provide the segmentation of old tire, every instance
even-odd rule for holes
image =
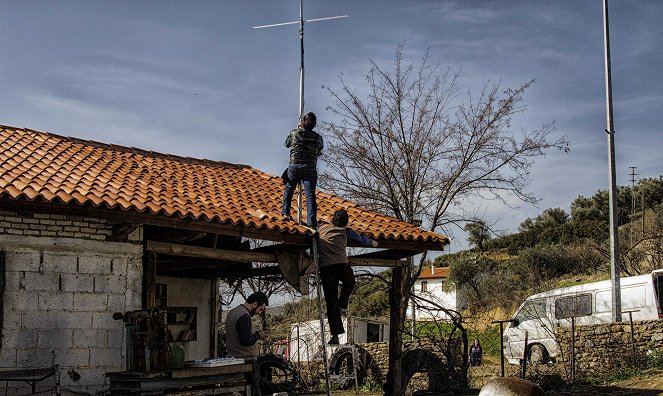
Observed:
[[[529,356],[529,360],[530,364],[540,364],[548,362],[548,353],[546,349],[543,345],[535,344],[530,347]]]
[[[421,349],[417,349],[406,352],[402,358],[401,369],[401,383],[405,388],[415,373],[427,373],[428,377],[428,391],[442,392],[448,389],[449,384],[446,366],[439,357],[429,351]]]
[[[289,363],[280,357],[272,354],[262,356],[258,357],[257,363],[260,376],[260,386],[262,394],[270,394],[278,392],[292,392],[299,380],[299,375],[296,369],[292,367]]]
[[[369,373],[375,382],[382,382],[382,373],[379,367],[368,351],[355,345],[355,358],[353,363],[352,356],[352,350],[350,346],[341,346],[335,350],[330,359],[329,368],[330,374],[344,377],[335,382],[341,389],[348,389],[354,387],[353,369],[355,364],[357,368],[357,381],[360,386],[364,384]]]

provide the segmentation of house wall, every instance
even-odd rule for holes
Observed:
[[[455,289],[445,290],[444,285],[445,278],[430,278],[416,281],[414,287],[415,295],[427,300],[435,302],[435,304],[427,304],[423,300],[419,305],[429,305],[424,308],[417,308],[416,313],[416,319],[425,321],[430,320],[449,320],[448,316],[444,311],[439,310],[438,306],[453,310],[457,310],[461,309],[457,294]],[[427,282],[427,291],[422,293],[421,289],[422,280]],[[411,305],[408,309],[408,316],[412,317]]]
[[[0,368],[33,368],[60,365],[62,387],[82,391],[93,392],[107,386],[105,372],[125,370],[125,335],[123,322],[111,319],[114,312],[124,312],[141,308],[142,274],[142,261],[141,228],[130,235],[127,242],[109,242],[113,226],[106,220],[82,217],[41,214],[29,214],[0,211],[0,250],[5,252],[4,316],[2,322],[2,341],[0,347]],[[28,386],[13,382],[8,386],[24,386]]]
[[[210,345],[211,341],[212,305],[214,295],[213,290],[214,281],[210,280],[192,279],[168,277],[157,277],[157,283],[166,284],[168,292],[167,301],[167,306],[172,307],[197,307],[197,322],[196,331],[197,335],[195,341],[180,342],[184,346],[185,355],[185,360],[198,360],[217,356],[211,356]],[[173,326],[173,336],[177,337],[176,332],[183,327]]]

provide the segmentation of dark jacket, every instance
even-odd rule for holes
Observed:
[[[226,341],[227,353],[229,357],[244,358],[254,358],[258,356],[258,337],[257,332],[253,332],[251,317],[248,309],[242,304],[229,311],[226,321]]]
[[[307,130],[299,128],[291,130],[285,141],[285,147],[291,148],[290,153],[290,163],[299,164],[316,164],[318,156],[320,155],[324,145],[322,136],[312,130]]]

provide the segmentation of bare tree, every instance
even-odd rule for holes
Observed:
[[[325,86],[334,102],[328,107],[336,120],[322,125],[326,132],[327,144],[324,156],[327,165],[320,176],[320,186],[343,197],[406,221],[422,220],[428,229],[447,231],[445,227],[472,219],[463,203],[473,198],[504,200],[510,194],[527,203],[536,203],[536,198],[524,190],[529,181],[529,171],[534,160],[552,148],[568,150],[568,142],[565,138],[551,139],[555,124],[545,124],[538,130],[513,132],[511,122],[513,116],[524,111],[523,96],[531,81],[516,89],[508,89],[500,93],[499,84],[486,84],[477,99],[469,95],[465,102],[454,105],[459,96],[458,75],[430,64],[427,52],[418,65],[406,63],[403,57],[403,44],[396,46],[393,72],[383,68],[373,62],[366,77],[368,92],[363,98],[340,77],[340,90]],[[413,276],[408,270],[394,278],[395,295],[404,295],[401,318],[403,322]],[[401,394],[400,384],[393,384],[395,394]],[[419,264],[418,273],[425,258],[425,253]]]

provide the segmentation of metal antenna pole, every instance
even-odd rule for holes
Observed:
[[[611,76],[610,53],[609,27],[608,8],[608,0],[603,0],[604,20],[605,69],[606,89],[607,128],[609,152],[609,171],[610,175],[609,196],[610,226],[611,279],[612,281],[612,321],[617,322],[622,322],[621,305],[620,280],[619,245],[618,228],[617,203],[617,194],[614,139],[614,135]]]
[[[256,29],[274,27],[295,24],[299,24],[300,46],[300,74],[299,83],[300,87],[299,98],[299,110],[298,119],[300,122],[304,111],[304,29],[304,23],[343,18],[347,18],[347,15],[320,18],[304,20],[303,15],[303,0],[300,0],[300,17],[298,21],[289,22],[266,25],[256,26],[252,27]],[[303,182],[300,182],[298,196],[298,223],[302,225],[302,204]]]

